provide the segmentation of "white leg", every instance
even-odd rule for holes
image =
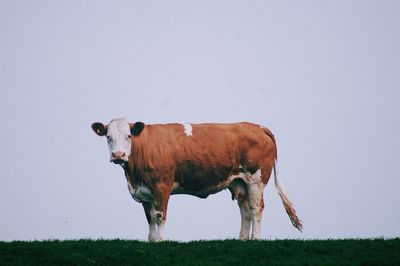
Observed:
[[[158,241],[158,233],[156,221],[155,212],[155,205],[154,203],[150,203],[149,206],[149,227],[149,231],[148,240],[152,242]]]
[[[163,213],[162,211],[158,211],[154,209],[155,223],[156,221],[157,226],[157,230],[158,236],[157,234],[158,240],[158,241],[162,241],[165,240],[164,232],[165,222],[163,219]]]
[[[252,233],[251,238],[252,240],[256,240],[261,238],[261,220],[255,217],[253,217],[252,222]]]
[[[263,208],[264,208],[263,195],[264,184],[262,182],[258,182],[258,183],[249,184],[248,187],[248,195],[250,214],[251,215],[252,229],[251,239],[260,239],[261,237],[261,223]]]
[[[249,206],[247,198],[239,200],[238,199],[238,204],[240,209],[241,219],[241,228],[239,238],[242,240],[248,240],[249,238],[250,229],[251,225],[251,215]]]
[[[149,222],[149,230],[148,239],[151,243],[152,242],[158,241],[158,237],[157,226],[155,222],[151,222],[150,224]]]
[[[148,241],[152,242],[156,242],[162,240],[163,238],[164,237],[160,236],[160,232],[164,232],[163,231],[163,226],[161,226],[161,231],[159,227],[162,215],[160,212],[156,211],[155,207],[155,203],[148,202],[144,202],[143,205],[148,223],[149,227]]]
[[[165,240],[164,229],[165,225],[165,221],[163,221],[162,216],[163,218],[163,213],[155,209],[155,204],[153,204],[150,211],[151,221],[149,224],[149,241],[156,242],[160,241]]]
[[[164,241],[165,239],[165,221],[164,221],[158,225],[158,236],[160,241]]]

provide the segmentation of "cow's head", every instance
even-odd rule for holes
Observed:
[[[143,122],[129,123],[125,118],[113,119],[107,126],[99,122],[96,122],[91,125],[92,128],[95,133],[100,136],[106,136],[110,153],[110,162],[117,164],[122,164],[129,161],[128,160],[131,153],[132,136],[138,136],[144,128],[145,126]]]

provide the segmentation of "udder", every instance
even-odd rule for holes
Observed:
[[[235,179],[230,183],[229,187],[228,187],[231,193],[232,199],[233,200],[243,200],[247,195],[247,186],[245,182],[242,179],[238,178],[236,179]]]

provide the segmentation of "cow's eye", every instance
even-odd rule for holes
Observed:
[[[129,135],[128,134],[127,139],[131,139],[131,135]]]
[[[109,136],[107,136],[107,141],[110,142],[111,141],[111,137]]]

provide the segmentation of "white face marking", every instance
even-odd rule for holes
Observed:
[[[184,127],[184,131],[187,136],[192,136],[192,127],[189,123],[185,123],[181,125]]]
[[[110,122],[107,127],[107,140],[109,148],[110,156],[111,160],[113,158],[113,154],[124,154],[120,159],[127,161],[131,153],[131,135],[129,123],[126,119],[122,118],[123,119],[115,119]]]

